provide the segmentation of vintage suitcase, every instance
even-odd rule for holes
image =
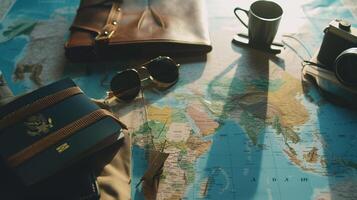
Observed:
[[[2,179],[0,190],[1,199],[8,200],[29,200],[27,199],[46,200],[99,200],[100,196],[100,192],[94,171],[93,170],[93,163],[90,156],[90,159],[82,161],[79,163],[69,167],[43,181],[40,182],[29,187],[24,185],[16,179],[14,179],[14,175],[10,172],[0,159],[0,176]],[[110,146],[116,146],[115,144]]]
[[[50,200],[100,200],[100,194],[96,177],[92,169],[92,163],[87,161],[86,162],[82,162],[66,169],[46,180],[40,183],[27,188],[27,191],[24,192],[23,199]]]
[[[203,55],[209,52],[212,48],[208,28],[205,0],[153,0],[149,1],[145,0],[82,0],[73,23],[70,29],[71,31],[70,37],[65,45],[66,55],[69,59],[77,61],[79,60],[98,59],[131,55],[148,55],[152,56],[163,55],[178,55],[182,54],[186,55],[199,54]]]
[[[102,109],[95,104],[78,88],[72,80],[68,79],[64,79],[17,98],[4,106],[0,108],[0,154],[9,168],[13,170],[25,185],[31,185],[48,177],[63,169],[69,165],[108,145],[113,143],[123,137],[122,130],[126,127],[113,114],[106,110]]]

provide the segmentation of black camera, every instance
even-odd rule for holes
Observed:
[[[351,102],[356,103],[357,101],[357,29],[352,27],[350,23],[344,20],[333,20],[325,30],[324,33],[325,33],[322,44],[318,53],[317,57],[312,58],[312,60],[303,62],[303,71],[304,78],[312,78],[316,82],[320,89],[336,96],[338,96]]]
[[[328,69],[333,70],[333,66],[336,59],[341,53],[347,49],[354,47],[357,47],[357,29],[352,27],[350,23],[344,20],[333,20],[329,25],[324,31],[325,34],[323,40],[320,50],[317,57],[318,61],[322,64]]]
[[[325,34],[323,40],[321,47],[317,56],[317,59],[320,64],[319,67],[325,68],[327,70],[334,72],[337,78],[343,85],[350,86],[357,86],[357,29],[352,27],[350,23],[344,20],[333,20],[329,25],[324,31]]]

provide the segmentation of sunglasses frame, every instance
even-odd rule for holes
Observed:
[[[136,73],[136,74],[140,81],[140,85],[136,86],[125,91],[116,93],[112,88],[112,85],[111,88],[111,93],[116,97],[121,100],[120,96],[124,94],[128,93],[135,89],[135,90],[138,89],[136,96],[138,95],[141,89],[150,85],[153,84],[159,89],[162,90],[167,89],[171,87],[175,84],[176,84],[179,79],[179,75],[178,71],[180,67],[180,64],[177,64],[174,60],[167,56],[160,56],[158,57],[150,60],[139,66],[123,70],[118,72],[112,79],[112,81],[114,80],[115,76],[130,71]],[[166,59],[168,60],[176,67],[177,71],[177,76],[174,81],[170,82],[165,82],[158,80],[151,75],[149,70],[148,67],[150,64],[162,59]],[[141,71],[146,71],[142,74]]]
[[[139,75],[141,82],[145,82],[148,79],[152,81],[159,89],[165,89],[170,87],[176,83],[178,81],[179,77],[179,72],[177,78],[176,77],[175,81],[168,83],[163,82],[156,79],[149,73],[149,69],[147,67],[149,64],[155,62],[156,60],[163,59],[167,59],[171,62],[176,66],[177,70],[180,68],[180,64],[177,64],[174,60],[167,56],[159,56],[159,57],[152,59],[147,62],[136,68],[132,68],[135,70],[136,69],[145,70],[149,76],[142,79],[140,76],[139,70],[136,70]]]

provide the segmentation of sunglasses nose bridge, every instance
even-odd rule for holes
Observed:
[[[143,87],[145,87],[153,83],[154,79],[150,74],[149,70],[144,66],[141,66],[137,68],[137,72],[140,79],[141,85]]]
[[[137,73],[138,73],[141,80],[146,79],[150,77],[150,73],[148,69],[144,66],[141,66],[137,68]]]

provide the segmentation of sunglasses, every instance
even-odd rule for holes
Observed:
[[[142,87],[152,84],[157,88],[162,90],[168,88],[172,86],[178,81],[179,75],[179,65],[172,59],[170,57],[160,56],[145,63],[138,67],[129,69],[122,71],[118,72],[112,79],[110,84],[110,88],[113,95],[117,98],[124,101],[130,101],[134,99],[139,93]]]

